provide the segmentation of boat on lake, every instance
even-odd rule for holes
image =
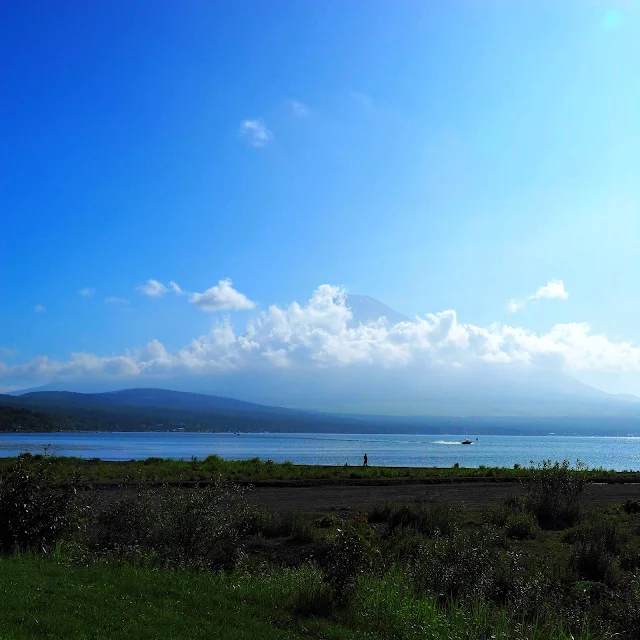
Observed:
[[[471,440],[467,439],[464,440],[460,443],[464,445],[469,445],[473,444]]]

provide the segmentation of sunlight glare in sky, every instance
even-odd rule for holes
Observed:
[[[619,27],[622,19],[621,12],[617,10],[608,10],[603,19],[603,25],[606,30],[613,30]]]

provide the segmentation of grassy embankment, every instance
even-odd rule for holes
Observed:
[[[294,484],[369,483],[392,484],[398,482],[417,483],[492,480],[506,482],[524,480],[530,476],[532,469],[516,465],[512,468],[494,467],[464,468],[457,466],[447,468],[423,467],[419,468],[399,467],[383,467],[299,465],[290,462],[278,463],[257,459],[230,461],[214,455],[202,459],[180,460],[149,458],[145,460],[111,461],[52,456],[48,457],[56,481],[111,485],[150,483],[199,483],[216,481],[220,478],[237,483],[270,484]],[[618,472],[601,469],[584,469],[588,481],[609,482],[640,482],[640,472],[626,471]],[[0,458],[0,472],[14,464],[16,458]],[[33,459],[42,459],[43,455],[34,455]]]

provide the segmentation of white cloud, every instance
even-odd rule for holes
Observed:
[[[542,299],[568,299],[568,293],[565,288],[562,280],[552,280],[545,285],[541,286],[533,293],[521,300],[511,300],[507,305],[507,310],[512,313],[516,312],[525,308],[528,302],[535,301]]]
[[[228,320],[218,324],[208,333],[193,340],[172,354],[157,340],[121,355],[102,357],[86,353],[74,353],[67,361],[52,360],[43,356],[22,364],[8,365],[0,363],[0,381],[52,379],[90,375],[114,377],[197,375],[218,372],[264,370],[283,371],[346,371],[371,372],[407,371],[415,376],[434,367],[448,367],[452,370],[472,370],[476,367],[550,367],[573,371],[640,371],[640,347],[627,342],[613,342],[605,336],[593,333],[588,323],[559,323],[545,333],[536,333],[520,327],[498,324],[481,327],[460,322],[455,311],[448,310],[392,325],[384,319],[364,324],[355,322],[346,302],[346,290],[322,284],[304,306],[295,302],[287,307],[273,305],[249,321],[244,332],[237,333]],[[204,310],[251,308],[254,304],[233,288],[229,280],[223,280],[202,294],[193,294],[190,301]]]
[[[297,100],[289,100],[289,106],[292,113],[297,117],[308,117],[311,113],[311,109],[305,104]]]
[[[562,280],[552,280],[545,285],[538,288],[536,292],[528,297],[529,300],[537,300],[543,298],[554,299],[552,298],[564,299],[568,299],[568,294],[564,287],[564,284]]]
[[[251,120],[244,120],[241,124],[239,129],[240,133],[247,141],[251,146],[258,147],[263,147],[273,139],[273,134],[265,125],[261,119],[253,119]]]
[[[44,313],[46,310],[45,306],[41,304],[37,304],[34,309],[36,313]]]
[[[131,302],[128,299],[120,297],[112,296],[104,298],[104,302],[110,304],[122,304],[127,305]]]
[[[526,306],[526,303],[522,301],[519,302],[514,300],[511,300],[507,305],[507,310],[511,313],[517,312]]]
[[[96,292],[95,288],[94,288],[89,287],[78,290],[78,294],[84,297],[92,297],[95,293]]]
[[[250,300],[244,295],[233,288],[231,279],[219,280],[218,284],[208,289],[202,293],[192,293],[189,302],[204,311],[235,310],[247,310],[255,307],[255,303]]]
[[[153,279],[149,279],[144,283],[137,288],[138,291],[144,295],[152,297],[160,297],[166,294],[168,290],[167,287],[158,281]]]
[[[187,292],[182,289],[175,281],[169,281],[168,286],[154,279],[150,279],[136,288],[137,290],[144,295],[151,297],[161,297],[170,292],[174,293],[177,295],[187,295]]]

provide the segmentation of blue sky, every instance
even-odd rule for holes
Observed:
[[[543,352],[562,359],[560,366],[607,390],[640,393],[640,257],[640,5],[630,2],[316,2],[138,2],[3,2],[0,18],[1,87],[0,151],[0,292],[4,303],[0,331],[0,387],[35,386],[57,378],[78,352],[101,358],[124,357],[156,339],[170,356],[229,318],[236,336],[244,336],[247,321],[274,304],[283,309],[296,300],[303,308],[321,284],[373,296],[410,317],[454,309],[458,323],[488,330],[495,322],[539,337],[535,353],[519,343],[532,362]],[[226,279],[251,304],[217,303],[204,310],[192,295],[205,292]],[[588,340],[571,336],[571,347],[548,345],[554,326],[573,327],[589,322]],[[164,295],[147,296],[138,288],[151,278],[168,288]],[[299,347],[282,340],[257,346],[263,354]],[[535,297],[540,288],[560,280],[565,294]],[[507,304],[533,296],[523,308],[510,312]],[[170,280],[178,284],[184,296],[169,289]],[[40,366],[42,356],[58,365]],[[341,336],[346,325],[330,325]],[[111,374],[96,365],[95,376]]]

